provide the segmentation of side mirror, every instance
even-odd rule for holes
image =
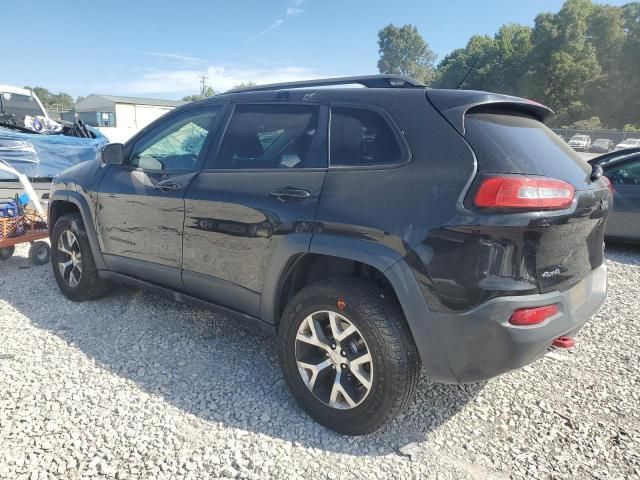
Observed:
[[[104,164],[124,164],[124,153],[123,144],[119,143],[111,143],[104,146],[101,153],[101,159]]]

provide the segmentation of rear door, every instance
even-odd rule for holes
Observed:
[[[197,107],[174,113],[143,134],[126,148],[124,165],[109,165],[100,185],[98,195],[97,224],[105,260],[109,269],[177,289],[182,287],[180,272],[182,260],[182,238],[184,219],[184,194],[189,184],[203,163],[207,145],[218,122],[223,107],[218,105]]]
[[[186,214],[184,236],[183,280],[186,291],[194,295],[257,316],[268,266],[272,257],[284,241],[306,251],[311,240],[318,202],[325,178],[327,163],[327,126],[328,108],[323,105],[282,103],[278,104],[236,104],[217,147],[211,153],[203,171],[196,176],[187,191],[185,201]]]
[[[614,193],[614,209],[607,222],[606,236],[628,239],[640,239],[640,155],[604,168],[605,175],[610,179]]]

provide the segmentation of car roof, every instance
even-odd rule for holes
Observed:
[[[32,93],[31,91],[27,89],[9,85],[0,84],[0,92],[7,93],[30,96]]]
[[[633,147],[635,148],[630,148],[607,153],[589,160],[588,162],[593,165],[607,165],[615,163],[626,160],[640,154],[640,147]]]

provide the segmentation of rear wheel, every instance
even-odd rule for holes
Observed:
[[[413,398],[419,377],[420,363],[416,347],[399,307],[377,285],[364,281],[351,279],[318,282],[301,290],[287,305],[280,324],[278,344],[279,360],[287,383],[294,397],[310,416],[322,424],[340,433],[351,435],[359,435],[372,432],[404,410]]]
[[[8,247],[0,248],[0,260],[3,261],[7,260],[13,256],[15,252],[15,246],[12,246]]]
[[[71,300],[80,301],[96,299],[105,295],[109,290],[110,285],[105,281],[99,278],[86,232],[80,215],[75,213],[62,216],[56,222],[51,236],[52,248],[51,258],[55,278],[62,293]]]

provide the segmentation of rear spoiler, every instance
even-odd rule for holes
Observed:
[[[495,108],[503,108],[529,114],[543,123],[553,115],[553,111],[547,107],[534,101],[521,98],[479,91],[463,90],[431,89],[426,91],[426,96],[431,103],[461,135],[465,135],[464,119],[466,114],[484,107]]]

